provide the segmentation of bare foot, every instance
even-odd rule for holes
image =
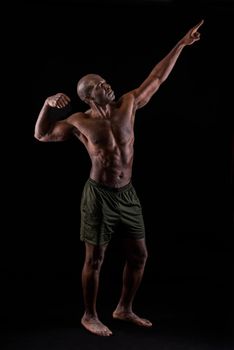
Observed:
[[[117,310],[113,312],[113,318],[116,319],[130,322],[135,324],[139,326],[146,327],[151,327],[152,325],[152,324],[149,320],[142,318],[138,316],[134,313],[133,312],[121,311],[117,311]]]
[[[101,336],[108,336],[112,335],[112,332],[96,317],[89,317],[85,315],[84,315],[81,320],[81,324],[89,331],[94,334]]]

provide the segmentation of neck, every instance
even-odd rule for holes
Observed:
[[[100,106],[102,105],[94,104],[92,107],[93,112],[94,110],[94,115],[99,118],[101,117],[101,118],[105,119],[109,119],[110,115],[111,107],[110,109],[110,104],[104,105]]]

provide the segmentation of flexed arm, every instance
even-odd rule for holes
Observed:
[[[200,34],[198,31],[199,27],[204,23],[202,19],[197,25],[190,29],[187,33],[174,47],[160,62],[156,64],[156,65],[151,72],[144,82],[136,89],[131,92],[134,96],[135,100],[135,108],[137,109],[142,107],[147,104],[153,95],[159,88],[161,84],[165,81],[171,72],[174,66],[184,47],[192,44],[200,39]]]
[[[54,122],[49,119],[49,113],[51,109],[56,108],[63,108],[69,104],[70,98],[66,95],[62,93],[58,93],[58,94],[48,97],[45,102],[39,114],[35,127],[35,131],[34,135],[37,140],[46,142],[49,141],[62,141],[66,139],[71,134],[73,127],[67,120],[58,121]]]

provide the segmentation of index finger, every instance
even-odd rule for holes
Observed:
[[[203,18],[198,24],[193,27],[194,32],[195,31],[198,30],[200,26],[204,23],[204,22]]]

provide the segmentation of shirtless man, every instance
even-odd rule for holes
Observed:
[[[70,103],[70,98],[61,92],[47,98],[39,114],[35,127],[35,138],[44,142],[65,140],[72,135],[76,136],[86,147],[92,163],[89,180],[85,184],[81,200],[81,240],[85,242],[86,255],[82,273],[82,283],[85,311],[80,323],[89,331],[100,336],[108,336],[112,334],[111,330],[100,321],[96,309],[96,303],[99,281],[100,270],[108,244],[118,224],[122,224],[124,228],[122,236],[126,253],[126,262],[123,273],[123,286],[119,302],[113,314],[114,318],[131,322],[139,326],[148,327],[152,326],[151,322],[135,314],[132,309],[133,300],[142,278],[147,257],[143,216],[139,199],[131,182],[132,174],[134,135],[134,122],[136,111],[147,104],[171,72],[184,47],[192,44],[200,39],[199,27],[203,24],[203,20],[188,31],[188,32],[154,68],[140,86],[133,90],[126,93],[116,102],[114,92],[111,87],[101,76],[94,74],[89,74],[80,79],[77,86],[78,97],[89,105],[89,109],[85,113],[77,112],[65,119],[56,122],[49,119],[49,110],[56,108],[63,108]]]

